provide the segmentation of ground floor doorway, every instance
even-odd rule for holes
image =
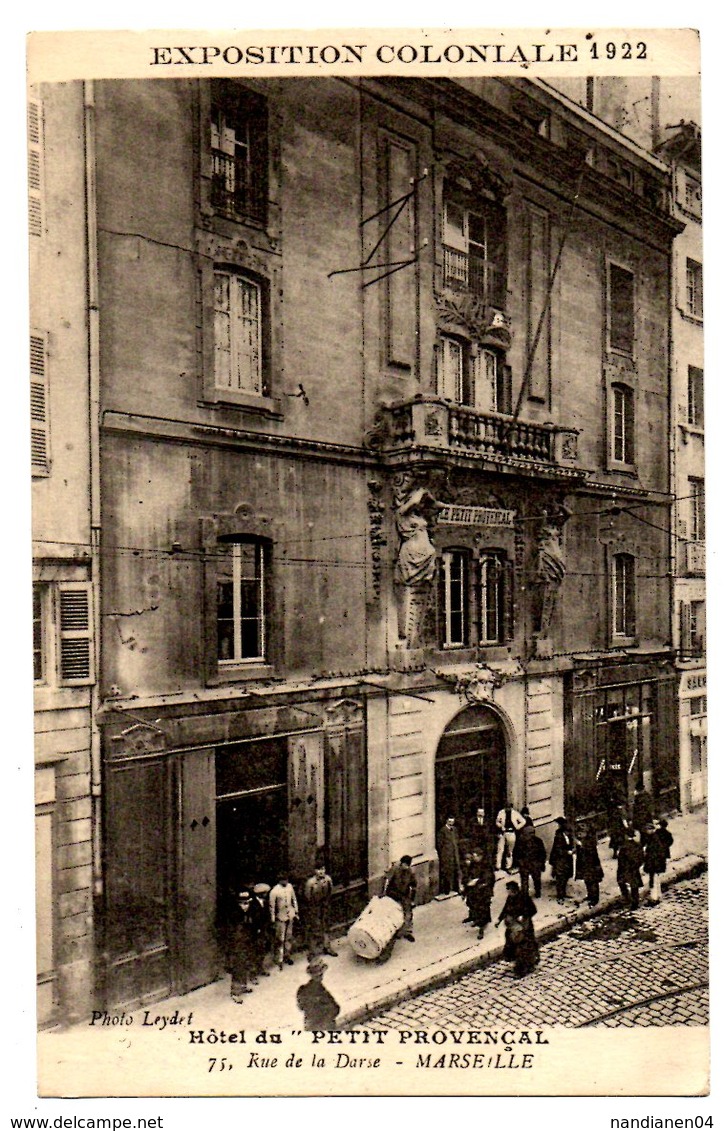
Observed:
[[[241,887],[258,883],[275,884],[281,871],[288,867],[287,739],[270,737],[261,741],[239,743],[216,749],[217,897],[222,904],[231,892],[239,891]]]
[[[484,808],[489,821],[493,821],[496,813],[505,805],[507,788],[506,743],[501,721],[491,709],[484,707],[470,707],[458,714],[447,727],[439,742],[435,764],[435,811],[436,829],[440,828],[449,816],[455,817],[461,836],[465,837],[474,825],[478,808]]]

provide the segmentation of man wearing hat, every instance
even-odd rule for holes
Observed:
[[[228,968],[231,974],[231,999],[239,1004],[242,1004],[242,996],[253,992],[247,982],[255,980],[255,950],[257,923],[257,917],[252,905],[252,897],[249,889],[245,888],[239,891],[231,909],[228,939]]]
[[[323,975],[328,966],[320,955],[309,959],[307,971],[311,979],[300,987],[297,992],[297,1003],[304,1016],[304,1028],[308,1031],[336,1030],[339,1005],[331,994],[322,983]]]
[[[304,911],[308,950],[310,958],[323,953],[336,958],[338,954],[332,945],[329,933],[332,891],[332,879],[326,872],[323,858],[318,857],[313,875],[304,884]]]
[[[276,946],[275,951],[275,958],[281,971],[283,964],[293,965],[292,953],[294,921],[298,916],[298,906],[295,891],[289,880],[288,873],[281,871],[277,884],[269,892],[269,907],[271,922],[274,929]]]
[[[271,948],[271,934],[270,930],[268,896],[270,891],[270,886],[265,883],[257,883],[253,889],[253,898],[252,902],[256,917],[257,926],[255,944],[255,973],[259,976],[270,976],[264,965],[266,956]]]

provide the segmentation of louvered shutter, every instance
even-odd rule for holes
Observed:
[[[512,401],[512,369],[510,365],[498,363],[498,398],[497,411],[508,414],[512,413],[513,408]]]
[[[691,654],[692,646],[691,635],[691,604],[687,602],[681,602],[679,609],[680,621],[680,631],[679,652],[681,657],[685,658]]]
[[[33,476],[48,476],[50,468],[50,433],[46,343],[45,335],[35,332],[30,335],[31,411],[31,468]]]
[[[42,105],[39,101],[30,99],[28,103],[28,194],[29,228],[30,235],[40,237],[43,233],[43,128]]]
[[[514,620],[515,606],[514,571],[513,562],[507,558],[501,563],[502,569],[502,582],[503,586],[502,599],[502,612],[503,616],[502,633],[503,643],[512,640],[514,633]]]
[[[66,685],[79,685],[93,682],[92,606],[90,585],[85,582],[65,582],[58,586],[58,632],[59,660],[58,671],[59,683]]]

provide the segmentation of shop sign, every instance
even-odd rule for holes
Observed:
[[[446,524],[513,528],[516,511],[506,509],[454,504],[443,504],[438,514],[438,522]]]

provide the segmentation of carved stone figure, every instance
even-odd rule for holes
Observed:
[[[566,574],[566,565],[562,545],[562,536],[563,528],[571,513],[562,503],[543,508],[543,521],[538,534],[538,541],[536,567],[536,579],[540,587],[540,604],[537,629],[537,651],[539,655],[550,655],[549,630],[560,587]]]
[[[420,629],[429,600],[436,569],[436,552],[429,533],[429,524],[438,504],[427,488],[416,484],[414,474],[402,471],[395,478],[393,485],[396,527],[400,541],[394,576],[397,603],[398,635],[410,649],[419,646]]]

